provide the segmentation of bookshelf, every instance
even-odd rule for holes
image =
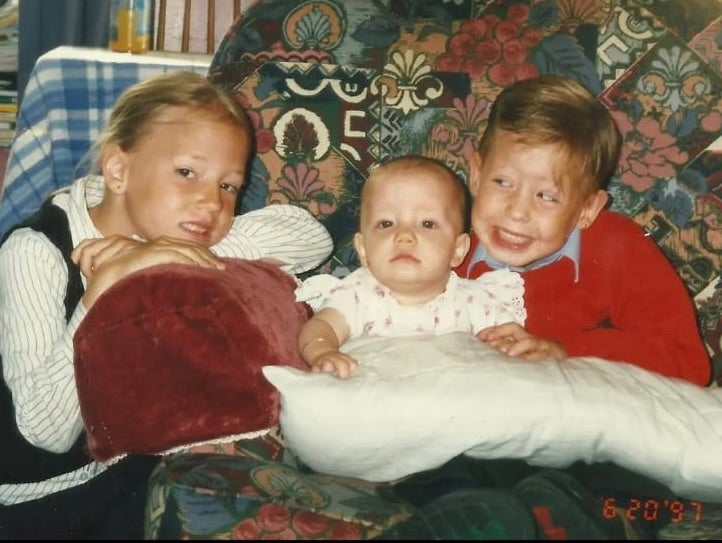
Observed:
[[[17,77],[18,55],[18,27],[19,13],[18,9],[19,0],[7,0],[0,5],[0,148],[9,148],[12,142],[15,133],[17,113]]]

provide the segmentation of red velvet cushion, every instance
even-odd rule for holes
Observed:
[[[305,305],[295,302],[295,282],[276,267],[256,261],[232,260],[224,271],[177,265],[160,265],[132,274],[109,289],[93,306],[77,331],[74,340],[77,389],[90,452],[95,459],[105,461],[130,453],[152,454],[165,452],[183,446],[240,435],[257,433],[278,424],[279,394],[263,377],[261,366],[278,364],[305,367],[297,350],[296,339],[300,326],[309,317]]]

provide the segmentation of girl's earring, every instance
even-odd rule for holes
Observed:
[[[583,222],[580,226],[581,229],[586,229],[588,226],[589,225],[585,222]]]

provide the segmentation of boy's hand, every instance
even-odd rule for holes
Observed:
[[[567,359],[567,354],[563,346],[555,341],[535,336],[529,333],[520,325],[516,323],[506,323],[485,328],[477,333],[477,338],[495,348],[508,355],[526,360],[535,361],[549,358],[559,360]]]
[[[357,362],[351,357],[339,351],[327,351],[315,357],[309,365],[312,372],[319,373],[323,372],[332,374],[340,378],[348,378],[357,365]]]
[[[71,253],[71,257],[88,280],[88,285],[82,301],[88,310],[103,292],[117,281],[134,272],[157,264],[172,263],[186,264],[209,268],[223,269],[226,265],[206,247],[189,241],[166,237],[161,237],[149,242],[136,240],[122,236],[111,236],[104,238],[83,240]]]

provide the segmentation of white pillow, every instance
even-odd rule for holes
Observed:
[[[280,424],[289,448],[307,465],[318,472],[384,482],[438,466],[460,453],[479,458],[520,458],[540,467],[563,467],[575,461],[598,462],[611,461],[664,483],[683,498],[722,502],[722,389],[699,387],[680,380],[667,378],[628,364],[592,358],[574,358],[563,361],[524,362],[499,353],[468,334],[457,333],[432,337],[362,338],[348,342],[344,349],[361,362],[352,376],[344,380],[329,375],[304,372],[290,367],[264,366],[264,375],[281,393]]]

